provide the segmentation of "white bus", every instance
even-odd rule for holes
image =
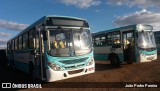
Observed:
[[[136,25],[131,25],[113,29],[109,30],[102,31],[95,33],[92,34],[94,47],[94,56],[95,60],[103,61],[107,61],[109,60],[112,65],[115,66],[119,66],[121,62],[126,62],[129,64],[131,64],[133,62],[147,62],[158,59],[157,58],[157,52],[155,40],[153,32],[152,33],[153,27],[149,25],[138,24],[134,24]]]
[[[73,17],[57,16],[45,16],[40,19],[22,31],[14,37],[8,41],[7,45],[7,51],[8,59],[10,66],[14,67],[18,69],[31,75],[31,77],[40,79],[41,80],[49,82],[60,80],[87,74],[94,73],[95,69],[95,65],[93,55],[92,42],[90,30],[88,22],[84,19],[77,18]]]

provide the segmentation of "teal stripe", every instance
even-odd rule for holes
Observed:
[[[19,62],[15,61],[15,67],[20,70],[24,72],[29,74],[29,65],[26,63]]]
[[[106,54],[94,54],[94,57],[95,61],[108,61],[108,55]]]
[[[97,61],[110,61],[108,59],[108,55],[110,54],[94,54],[94,59]],[[120,54],[117,54],[119,58],[120,63],[121,62],[124,62],[124,57],[123,53],[118,53]]]
[[[84,63],[85,65],[83,66],[86,66],[91,59],[92,57],[93,59],[93,52],[90,53],[85,55],[80,56],[76,56],[70,57],[71,56],[65,57],[56,57],[48,55],[48,53],[46,53],[46,58],[47,62],[52,62],[58,65],[64,69],[66,68],[64,68],[64,64],[63,64],[60,62],[58,61],[62,61],[65,60],[63,61],[68,60],[73,60],[80,59],[88,57],[88,59],[83,62],[70,64],[66,64],[65,63],[65,67],[70,66],[74,66],[72,65],[78,64],[76,65]],[[48,65],[47,68],[48,70]]]
[[[119,59],[120,62],[124,62],[124,57],[123,53],[118,53],[120,54],[116,54],[118,55]]]
[[[139,50],[141,51],[139,52],[147,55],[156,54],[157,52],[157,50],[152,51],[148,52],[150,51]]]

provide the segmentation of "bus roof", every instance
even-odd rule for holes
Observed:
[[[16,38],[26,32],[35,27],[35,26],[44,22],[46,18],[67,18],[80,20],[87,21],[85,19],[74,17],[68,16],[64,16],[50,15],[46,15],[48,16],[44,16],[42,17],[38,20],[29,26],[25,29],[23,30],[15,36],[9,40],[8,41],[8,42]]]
[[[92,34],[93,36],[98,34],[109,33],[107,32],[112,32],[120,30],[132,29],[136,29],[138,25],[145,25],[143,24],[134,24],[132,25],[124,26],[112,29],[101,31],[97,32]]]
[[[86,19],[75,17],[69,16],[65,16],[53,15],[44,16],[47,17],[45,18],[49,17],[62,18],[68,18],[75,19],[82,20],[86,21]]]

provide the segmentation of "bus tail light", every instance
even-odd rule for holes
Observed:
[[[94,59],[93,58],[88,62],[87,66],[89,66],[93,64],[94,63]]]
[[[48,66],[54,70],[55,71],[62,71],[63,69],[58,65],[52,62],[48,62]]]

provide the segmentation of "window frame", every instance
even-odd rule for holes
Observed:
[[[106,46],[106,34],[97,34],[99,35],[95,35],[94,38],[94,46],[98,46],[96,47],[102,46]],[[98,42],[99,41],[100,41],[99,44],[96,44],[96,40],[97,42],[96,38],[99,38]],[[103,36],[105,39],[102,39]]]
[[[24,49],[28,49],[28,39],[29,35],[28,37],[28,32],[25,32],[22,37],[23,37],[22,40],[23,46],[22,44],[23,48]]]
[[[34,40],[36,33],[35,35],[36,30],[34,28],[28,31],[28,48],[30,49],[34,49],[35,47],[35,40]],[[32,40],[33,43],[31,43]],[[31,45],[32,44],[34,45]]]
[[[23,43],[22,39],[22,35],[18,37],[19,43],[19,50],[22,50],[23,48],[22,42]]]
[[[107,38],[106,38],[107,45],[120,45],[123,42],[121,41],[121,36],[122,36],[120,31],[114,31],[114,32],[110,32],[106,34]],[[118,39],[120,43],[116,44],[114,43],[116,39]],[[109,41],[109,37],[108,37],[110,35],[111,37],[110,37],[110,41]],[[119,35],[119,37],[116,37],[117,35]],[[116,35],[116,36],[115,35]],[[109,43],[110,42],[110,43]]]

